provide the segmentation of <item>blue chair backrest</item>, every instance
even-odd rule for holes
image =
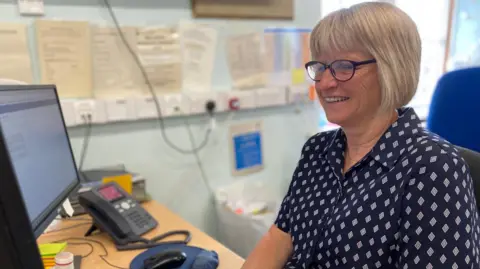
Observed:
[[[438,82],[431,101],[429,112],[427,119],[427,129],[437,134],[453,144],[469,149],[480,152],[480,67],[470,68],[452,71],[443,75]]]

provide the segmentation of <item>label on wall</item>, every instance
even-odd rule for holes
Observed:
[[[43,15],[44,13],[44,4],[43,0],[18,0],[19,12],[23,15]]]
[[[251,174],[259,171],[263,169],[262,133],[262,122],[256,121],[257,122],[246,123],[230,126],[230,137],[232,168],[232,174],[235,176],[239,176]]]

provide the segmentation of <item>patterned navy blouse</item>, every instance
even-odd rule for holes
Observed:
[[[456,149],[449,143],[423,129],[417,116],[411,108],[398,109],[399,117],[389,128],[366,156],[343,175],[345,136],[341,129],[317,134],[304,145],[301,157],[275,223],[281,230],[291,234],[294,250],[285,268],[356,268],[360,269],[385,268],[461,268],[480,268],[479,255],[479,221],[472,180],[468,168]]]

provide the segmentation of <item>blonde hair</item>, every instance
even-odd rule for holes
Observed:
[[[310,40],[310,47],[312,56],[315,60],[322,54],[328,54],[334,52],[364,52],[370,54],[377,61],[379,76],[379,80],[382,90],[382,97],[381,110],[383,111],[404,106],[409,103],[415,94],[418,85],[421,59],[421,40],[415,23],[407,14],[392,4],[379,2],[367,2],[354,5],[349,8],[338,10],[329,14],[316,25],[312,32]]]

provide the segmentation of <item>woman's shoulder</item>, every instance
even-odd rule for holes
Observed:
[[[306,153],[309,152],[311,153],[316,152],[320,153],[326,150],[335,140],[341,130],[339,129],[336,129],[332,130],[320,132],[319,132],[309,137],[302,147],[302,153]]]
[[[415,157],[415,162],[421,165],[419,166],[425,168],[431,171],[438,171],[444,174],[453,174],[461,170],[464,174],[468,168],[464,159],[463,159],[459,150],[456,146],[445,139],[434,133],[422,128],[415,139],[415,141],[409,151],[409,155]]]
[[[455,145],[438,135],[422,127],[416,139],[416,148],[430,154],[443,155],[454,158],[460,157],[459,151]]]
[[[319,157],[326,152],[328,148],[332,145],[332,143],[336,141],[340,135],[341,129],[334,129],[336,130],[331,130],[317,133],[309,137],[305,143],[303,144],[300,161],[302,160],[304,156],[310,156],[311,158],[315,155],[312,154],[318,154],[315,156]]]

